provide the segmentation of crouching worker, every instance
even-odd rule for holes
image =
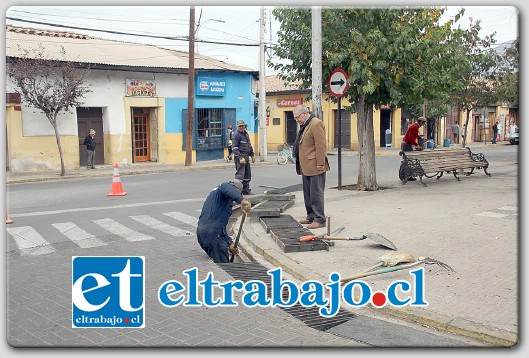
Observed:
[[[235,179],[228,182],[223,183],[214,188],[209,194],[204,202],[197,226],[197,236],[199,245],[215,263],[225,263],[229,262],[229,253],[237,254],[238,250],[234,246],[232,237],[228,235],[226,228],[230,217],[232,213],[233,202],[240,203],[243,211],[249,214],[251,207],[250,202],[242,196],[243,183],[239,180]]]

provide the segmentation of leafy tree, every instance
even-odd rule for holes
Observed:
[[[506,49],[502,56],[502,64],[499,77],[499,84],[497,89],[498,101],[505,101],[509,103],[513,106],[518,107],[519,103],[519,43],[518,39],[513,42],[511,46]]]
[[[8,58],[6,72],[21,95],[26,105],[37,108],[43,112],[53,127],[61,163],[61,176],[66,175],[59,131],[57,125],[57,115],[63,111],[68,112],[72,108],[83,105],[81,101],[85,94],[91,91],[85,83],[88,79],[89,71],[87,67],[80,69],[81,66],[66,60],[66,54],[63,47],[61,51],[64,61],[59,60],[48,57],[42,44],[40,47],[21,50],[19,45],[19,51],[23,54],[16,58]]]
[[[448,93],[454,89],[453,77],[449,75],[455,60],[451,27],[453,20],[439,26],[439,19],[445,8],[323,8],[322,13],[322,55],[323,79],[327,79],[334,68],[343,68],[349,75],[349,89],[345,94],[357,115],[357,122],[360,161],[357,184],[357,190],[377,190],[373,125],[373,107],[378,108],[384,103],[392,107],[405,107],[406,103],[423,103],[425,99],[437,97],[440,93]],[[300,80],[307,89],[311,82],[311,57],[310,46],[311,23],[310,8],[274,8],[273,15],[279,20],[278,45],[274,47],[275,54],[279,59],[278,63],[270,63],[281,72],[280,77],[291,82]]]
[[[452,103],[466,112],[466,116],[465,127],[468,128],[470,116],[470,112],[474,109],[486,106],[497,102],[497,91],[499,80],[499,71],[501,63],[501,57],[490,47],[496,42],[494,38],[495,33],[480,39],[479,33],[481,29],[480,21],[470,18],[470,27],[466,30],[459,29],[455,30],[458,48],[457,53],[458,60],[454,65],[455,75],[459,82],[459,90],[453,92],[451,97]],[[466,134],[462,142],[462,146],[466,147]]]

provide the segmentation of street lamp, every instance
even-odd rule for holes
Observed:
[[[201,23],[200,20],[200,16],[199,19],[197,26],[195,30],[195,38],[197,38],[198,30],[199,32],[200,27],[206,23],[206,22],[211,21],[222,23],[225,23],[226,21],[219,19],[208,19]],[[199,42],[195,41],[196,48],[196,52],[198,52],[198,43]]]

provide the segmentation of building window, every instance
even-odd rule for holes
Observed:
[[[197,123],[198,137],[222,137],[223,109],[197,109]]]

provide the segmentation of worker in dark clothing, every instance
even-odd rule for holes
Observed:
[[[250,188],[251,174],[250,158],[253,164],[255,161],[254,153],[247,130],[247,126],[243,120],[238,120],[237,123],[238,129],[234,134],[232,140],[234,159],[236,170],[235,178],[241,180],[243,184],[242,195],[253,195]]]
[[[243,211],[250,212],[251,204],[247,199],[244,199],[241,193],[244,184],[239,180],[235,179],[228,182],[222,183],[216,187],[210,192],[203,205],[197,226],[197,234],[198,242],[201,247],[215,263],[225,263],[229,262],[229,252],[233,254],[237,254],[238,250],[234,245],[232,237],[228,235],[226,228],[229,219],[232,213],[233,202],[240,203]]]

